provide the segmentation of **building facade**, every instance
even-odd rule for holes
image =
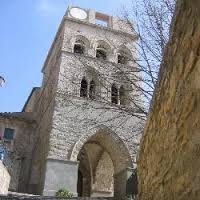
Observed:
[[[97,12],[70,6],[64,16],[43,67],[43,81],[41,87],[33,89],[21,113],[1,113],[0,118],[0,126],[2,137],[8,147],[11,161],[14,167],[10,167],[11,179],[10,190],[24,192],[47,195],[53,195],[61,188],[66,188],[76,196],[114,196],[121,197],[127,194],[128,181],[134,171],[136,155],[141,134],[140,127],[142,121],[132,115],[137,109],[134,105],[133,99],[138,95],[138,102],[140,97],[132,82],[135,75],[131,69],[138,68],[134,62],[135,54],[134,43],[137,38],[129,23],[120,19]]]

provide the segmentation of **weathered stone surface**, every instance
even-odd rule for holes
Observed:
[[[10,176],[6,168],[3,164],[1,160],[0,162],[0,195],[7,195],[10,182]]]
[[[200,152],[200,80],[200,12],[199,1],[178,0],[174,19],[171,30],[171,37],[165,53],[163,63],[160,70],[160,74],[157,86],[152,103],[150,112],[146,126],[140,149],[138,163],[139,188],[140,200],[196,200],[200,199],[200,160],[199,158]]]
[[[55,196],[55,195],[57,191],[65,186],[73,195],[73,196],[77,196],[77,188],[76,190],[77,185],[78,167],[78,162],[66,161],[58,160],[48,159],[46,163],[46,173],[45,178],[44,189],[43,194],[46,196]]]

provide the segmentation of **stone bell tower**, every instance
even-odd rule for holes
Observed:
[[[29,107],[36,113],[38,126],[36,130],[38,137],[33,155],[32,170],[30,181],[30,189],[38,193],[45,195],[54,195],[57,190],[61,188],[66,188],[75,195],[84,196],[113,196],[122,197],[126,195],[127,191],[127,181],[131,176],[135,166],[135,159],[140,137],[140,132],[138,131],[140,120],[126,112],[135,109],[132,102],[132,97],[136,91],[130,81],[131,77],[130,68],[135,68],[134,59],[134,43],[136,37],[129,24],[117,17],[109,16],[105,14],[77,7],[70,7],[64,16],[52,45],[50,49],[42,70],[44,76],[42,85],[36,98],[35,103],[27,103],[25,110]]]

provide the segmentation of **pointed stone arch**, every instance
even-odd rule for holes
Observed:
[[[114,196],[118,197],[122,197],[126,195],[127,177],[128,169],[133,168],[133,163],[128,149],[125,143],[124,142],[117,134],[107,127],[103,125],[101,125],[90,130],[77,141],[73,148],[69,157],[70,160],[76,162],[79,154],[86,144],[87,146],[91,144],[97,144],[97,146],[101,146],[104,150],[106,152],[107,152],[111,159],[113,164],[114,170],[113,169],[114,191]]]
[[[130,157],[129,151],[127,146],[121,138],[111,129],[104,125],[99,125],[99,126],[92,128],[94,129],[88,130],[88,133],[83,135],[74,145],[71,152],[69,156],[69,160],[73,161],[77,161],[77,158],[79,153],[81,149],[88,140],[92,138],[92,136],[94,136],[100,133],[111,137],[113,140],[120,148],[123,153],[123,154],[127,155],[128,159],[131,160],[131,155]],[[132,162],[129,166],[129,167],[133,167],[133,166]]]

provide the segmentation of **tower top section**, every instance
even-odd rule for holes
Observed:
[[[128,22],[127,21],[115,16],[111,16],[103,13],[97,12],[96,11],[91,9],[87,9],[81,8],[77,6],[69,6],[65,15],[66,18],[76,20],[85,23],[98,26],[105,28],[112,29],[116,31],[126,32],[127,33],[131,34],[135,34],[132,27],[130,23]]]

